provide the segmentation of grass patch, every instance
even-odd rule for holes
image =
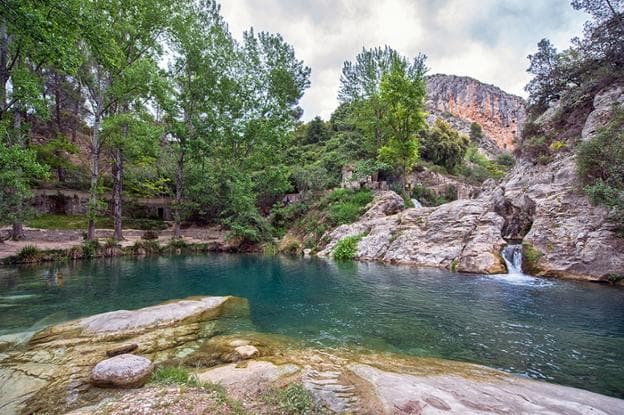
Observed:
[[[336,245],[332,253],[334,259],[341,260],[348,260],[352,259],[356,256],[357,252],[357,246],[360,240],[363,238],[364,234],[359,234],[346,237],[340,240]]]
[[[87,216],[58,215],[54,214],[43,214],[29,219],[25,222],[28,227],[44,229],[75,230],[86,230],[88,225],[88,220]],[[123,224],[125,229],[151,230],[162,230],[167,228],[167,224],[163,220],[149,219],[141,219],[123,218]],[[113,219],[110,217],[98,217],[96,220],[96,226],[100,228],[113,229]]]
[[[150,379],[150,383],[164,385],[179,385],[201,389],[207,392],[212,393],[216,401],[221,404],[227,405],[234,415],[245,415],[246,413],[240,402],[228,396],[222,385],[200,381],[198,377],[190,372],[184,367],[162,366],[157,368]]]
[[[26,245],[18,251],[15,257],[17,262],[24,263],[29,263],[36,262],[40,260],[42,256],[42,251],[37,247],[33,245]]]
[[[277,407],[284,413],[289,415],[304,414],[318,414],[322,413],[320,409],[315,403],[313,398],[309,391],[304,388],[303,385],[296,383],[297,384],[292,384],[285,388],[280,390],[273,390],[264,396],[264,400],[268,403]]]

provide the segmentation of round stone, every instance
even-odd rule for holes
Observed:
[[[91,378],[92,383],[97,386],[123,388],[134,388],[143,386],[152,373],[153,369],[152,362],[148,359],[143,357],[130,354],[123,354],[99,362],[92,371]]]

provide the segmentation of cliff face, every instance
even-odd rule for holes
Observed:
[[[524,100],[517,96],[511,95],[494,86],[482,83],[472,78],[437,74],[427,78],[428,110],[434,116],[441,116],[445,118],[449,115],[464,120],[480,124],[483,130],[486,141],[482,147],[491,154],[497,150],[488,145],[488,141],[494,142],[500,150],[513,150],[515,146],[515,140],[519,139],[526,117]]]

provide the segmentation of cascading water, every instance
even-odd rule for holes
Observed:
[[[423,207],[421,203],[416,199],[411,199],[412,202],[414,206],[414,208],[421,208]]]
[[[522,275],[522,244],[511,244],[506,246],[503,250],[502,255],[505,262],[508,270],[508,274],[517,275]]]

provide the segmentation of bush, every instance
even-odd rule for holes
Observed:
[[[326,196],[321,202],[321,206],[328,206],[327,213],[327,221],[330,226],[336,226],[355,222],[364,212],[366,206],[372,201],[374,196],[371,191],[367,189],[355,191],[347,189],[337,189]]]
[[[412,190],[412,198],[417,199],[423,206],[430,207],[439,206],[443,204],[448,203],[452,201],[457,200],[457,188],[452,185],[447,186],[443,195],[439,195],[434,191],[428,188],[421,185],[416,185]]]
[[[614,117],[607,127],[598,133],[594,138],[579,145],[577,149],[577,171],[580,181],[585,187],[585,191],[593,203],[605,206],[611,210],[610,217],[616,224],[620,233],[624,233],[624,109],[617,110]]]
[[[530,274],[534,274],[539,272],[538,262],[544,254],[541,252],[530,243],[523,243],[523,270]]]
[[[332,252],[332,254],[334,259],[343,260],[353,259],[357,253],[357,246],[359,242],[363,237],[363,234],[359,234],[357,235],[349,236],[342,239],[338,242]]]
[[[82,245],[83,255],[86,258],[92,258],[97,256],[97,252],[100,247],[100,242],[96,239],[94,240],[85,240]]]
[[[33,245],[26,245],[17,252],[16,257],[17,262],[23,263],[27,263],[38,262],[42,257],[42,252],[37,246]]]

